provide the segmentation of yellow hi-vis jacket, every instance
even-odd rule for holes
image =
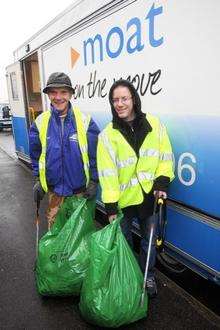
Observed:
[[[44,191],[47,193],[48,189],[46,177],[46,161],[47,139],[47,131],[50,118],[51,114],[50,110],[44,112],[36,118],[35,122],[39,132],[39,136],[41,143],[42,149],[41,154],[39,160],[39,175],[41,184]],[[84,114],[76,107],[74,107],[73,110],[76,122],[77,133],[79,145],[82,156],[83,164],[86,177],[86,185],[88,185],[89,179],[89,165],[88,146],[86,133],[89,125],[90,120],[90,116]]]
[[[165,176],[170,178],[170,182],[174,178],[173,167],[173,156],[170,142],[165,127],[160,123],[159,119],[154,116],[147,114],[146,116],[153,130],[148,133],[139,150],[139,159],[136,155],[135,152],[120,132],[119,130],[113,128],[111,123],[100,133],[98,142],[97,157],[99,180],[102,190],[102,201],[105,203],[112,203],[117,202],[120,208],[126,207],[132,205],[137,205],[143,203],[143,195],[142,188],[147,194],[151,191],[154,180],[160,176]]]

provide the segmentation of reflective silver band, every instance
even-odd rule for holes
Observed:
[[[140,156],[143,157],[158,157],[159,159],[159,150],[153,149],[147,149],[143,150],[140,150]]]
[[[87,153],[87,146],[82,146],[81,149],[82,154],[83,153]]]
[[[126,184],[121,184],[120,187],[120,191],[124,191],[128,188],[130,188],[139,184],[138,180],[137,178],[133,178]]]
[[[136,157],[129,157],[129,158],[125,160],[121,160],[121,162],[118,158],[116,161],[117,165],[118,168],[122,168],[126,167],[130,165],[132,165],[136,163]]]
[[[45,168],[45,161],[41,161],[43,160],[39,161],[39,170],[41,170]]]
[[[39,116],[35,119],[35,123],[39,131],[40,131],[41,126],[43,118],[43,116]]]
[[[162,153],[160,156],[160,160],[163,161],[172,161],[173,159],[173,153]]]
[[[116,158],[115,153],[113,149],[114,148],[112,148],[107,135],[106,132],[103,131],[99,136],[99,137],[101,140],[103,144],[109,153],[110,156],[112,161],[115,165],[116,166],[117,166],[116,163]]]
[[[105,169],[103,170],[102,170],[98,172],[100,177],[104,177],[117,176],[117,174],[116,170],[112,169]]]
[[[88,162],[84,164],[84,166],[88,171],[90,167],[89,165],[89,162]]]
[[[158,157],[160,160],[165,161],[172,161],[173,159],[173,154],[171,153],[159,153],[159,151],[155,149],[148,149],[144,150],[140,150],[140,156],[143,157]]]
[[[83,114],[85,113],[81,113],[82,117],[83,124],[86,132],[87,132],[89,125],[91,117],[88,115]]]
[[[138,179],[141,181],[145,180],[152,181],[154,180],[154,175],[152,173],[146,172],[139,172],[138,175]]]

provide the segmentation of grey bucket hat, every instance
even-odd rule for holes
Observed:
[[[50,88],[67,88],[74,94],[75,91],[74,90],[72,86],[71,80],[70,80],[69,76],[62,72],[54,72],[49,76],[46,87],[43,90],[43,92],[47,94],[48,93]]]

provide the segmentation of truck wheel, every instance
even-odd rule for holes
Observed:
[[[177,273],[178,274],[183,273],[186,269],[186,267],[185,266],[163,252],[157,254],[157,258],[159,262],[162,265],[169,271],[173,273]]]

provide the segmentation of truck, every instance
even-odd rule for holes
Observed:
[[[12,127],[11,115],[9,105],[7,102],[3,102],[5,103],[0,103],[0,132],[4,130],[6,127],[6,129],[9,128],[11,129]]]
[[[67,73],[71,78],[75,91],[72,101],[73,105],[77,104],[83,112],[91,114],[101,129],[111,120],[111,113],[108,101],[108,91],[113,82],[121,78],[131,80],[141,97],[143,111],[157,115],[167,128],[174,151],[175,178],[170,187],[167,205],[167,219],[163,255],[174,264],[190,268],[205,278],[220,284],[220,174],[219,167],[220,155],[219,151],[220,137],[220,103],[218,94],[220,71],[219,61],[220,3],[216,0],[209,1],[199,0],[168,1],[164,0],[107,0],[87,1],[77,0],[59,15],[14,51],[14,62],[7,67],[7,82],[10,105],[13,116],[12,121],[17,156],[30,163],[28,140],[28,131],[31,124],[39,114],[49,108],[49,100],[42,91],[50,74],[59,71]],[[103,205],[98,201],[98,208]]]

